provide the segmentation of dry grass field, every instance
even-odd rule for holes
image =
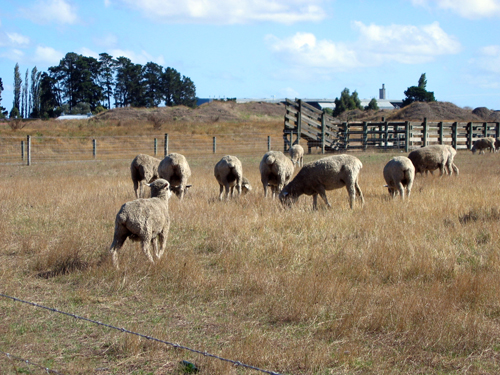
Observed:
[[[190,158],[193,188],[182,203],[174,196],[169,200],[172,223],[165,257],[155,265],[149,264],[137,243],[127,242],[119,255],[121,270],[114,270],[107,253],[112,240],[115,216],[122,204],[135,198],[129,171],[130,160],[92,161],[24,166],[0,165],[0,293],[15,297],[271,371],[287,374],[497,374],[500,368],[500,154],[475,155],[460,150],[455,161],[460,170],[460,177],[417,176],[410,201],[390,200],[382,176],[383,165],[396,153],[356,152],[363,163],[359,181],[367,203],[350,211],[346,189],[327,192],[334,209],[326,209],[320,198],[318,211],[312,211],[312,198],[303,196],[293,208],[285,211],[276,200],[264,199],[258,168],[262,154],[241,156],[244,172],[255,188],[249,195],[227,202],[219,202],[213,167],[223,154],[211,154]],[[67,374],[182,374],[188,371],[179,364],[183,359],[197,365],[200,374],[256,374],[260,372],[0,297],[0,350]],[[45,370],[11,359],[0,353],[0,374],[45,374]],[[307,154],[305,162],[322,157]]]

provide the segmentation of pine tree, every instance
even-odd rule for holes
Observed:
[[[19,71],[19,67],[18,63],[16,63],[14,71],[14,93],[13,106],[10,114],[14,114],[14,117],[19,116],[19,112],[21,97],[21,90],[22,82],[21,75]],[[13,111],[15,107],[16,111]]]

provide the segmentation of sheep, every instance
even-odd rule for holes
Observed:
[[[415,173],[426,173],[430,170],[431,174],[435,169],[439,169],[441,177],[445,172],[445,168],[449,169],[450,173],[453,167],[449,162],[454,160],[451,156],[450,146],[444,145],[432,145],[420,148],[411,152],[408,157],[412,162],[415,168]]]
[[[150,183],[154,181],[159,178],[158,171],[158,167],[161,160],[150,156],[145,154],[138,154],[133,160],[130,167],[132,181],[133,181],[136,198],[140,198],[144,197],[143,190],[143,185]]]
[[[191,171],[188,163],[186,159],[183,155],[176,153],[171,153],[164,158],[159,164],[158,169],[159,176],[169,182],[171,186],[170,188],[181,201],[187,191],[192,185],[187,185],[187,181],[191,175]]]
[[[391,159],[385,166],[383,170],[383,175],[387,185],[385,185],[388,189],[390,195],[394,198],[399,191],[402,200],[404,200],[406,187],[407,197],[410,197],[412,187],[415,175],[415,168],[411,160],[404,156],[398,156]]]
[[[298,144],[294,144],[289,150],[289,153],[292,161],[294,165],[299,165],[299,167],[303,167],[303,161],[304,151],[303,147]]]
[[[294,165],[290,159],[285,156],[281,151],[268,151],[263,157],[260,163],[259,169],[264,190],[264,196],[267,197],[267,187],[271,185],[272,196],[273,198],[278,195],[283,188],[290,180],[294,171]]]
[[[326,195],[326,190],[332,190],[341,188],[345,186],[348,192],[350,201],[350,208],[352,209],[355,202],[356,194],[360,196],[363,206],[364,204],[364,198],[358,183],[358,178],[362,165],[361,161],[357,158],[351,155],[342,154],[326,157],[313,162],[306,163],[292,181],[284,187],[279,196],[281,203],[285,206],[289,206],[297,200],[300,195],[304,194],[313,196],[313,209],[317,210],[317,197],[320,195],[328,207],[331,207]]]
[[[152,242],[155,250],[155,255],[157,259],[161,258],[164,252],[170,224],[170,219],[168,211],[168,200],[171,195],[170,186],[169,182],[163,179],[158,179],[147,185],[151,187],[151,198],[146,199],[140,198],[123,204],[116,216],[115,225],[114,238],[109,250],[112,255],[113,265],[119,270],[118,259],[118,252],[122,247],[127,238],[133,241],[141,241],[142,249],[148,260],[154,263],[150,248]],[[158,238],[160,243],[158,248]]]
[[[222,200],[224,188],[226,189],[225,199],[227,198],[230,190],[232,198],[235,186],[239,196],[242,192],[245,194],[252,189],[252,188],[248,180],[243,175],[241,161],[236,156],[226,155],[214,166],[214,175],[220,186],[220,191],[219,200]]]
[[[486,137],[478,139],[473,143],[471,150],[474,155],[478,150],[480,154],[484,154],[484,149],[489,149],[491,153],[492,152],[495,152],[495,138],[491,137]]]

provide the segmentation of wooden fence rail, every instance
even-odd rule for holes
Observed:
[[[307,143],[309,154],[313,147],[320,148],[322,153],[329,152],[372,148],[385,149],[402,149],[406,152],[412,149],[433,144],[450,144],[456,149],[471,149],[474,142],[477,138],[488,137],[500,138],[500,122],[468,122],[450,121],[430,122],[426,119],[422,122],[396,121],[364,122],[339,122],[324,112],[300,100],[292,101],[287,98],[283,134],[285,152],[292,145],[299,142],[302,137]]]

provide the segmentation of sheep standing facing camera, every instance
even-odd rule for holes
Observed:
[[[145,154],[138,154],[133,160],[130,167],[132,181],[133,181],[136,198],[140,198],[144,197],[143,185],[150,183],[159,178],[158,171],[158,167],[161,160],[150,156]]]
[[[289,153],[292,161],[294,165],[298,165],[299,167],[303,167],[303,162],[304,150],[302,146],[298,144],[295,144],[290,148]]]
[[[408,199],[410,196],[415,174],[415,168],[410,159],[404,156],[398,156],[391,159],[385,166],[383,170],[383,174],[387,185],[385,185],[388,189],[390,195],[394,198],[399,191],[402,200],[404,200],[405,195],[405,189],[406,189]]]
[[[358,178],[362,165],[361,161],[357,158],[351,155],[342,154],[327,157],[305,164],[292,181],[284,187],[279,196],[283,205],[288,206],[295,202],[301,194],[313,195],[313,209],[317,209],[317,199],[318,195],[322,197],[327,206],[331,207],[326,195],[326,191],[346,187],[349,194],[350,204],[350,208],[353,208],[356,196],[359,195],[364,205],[364,198],[358,183]]]
[[[158,167],[158,172],[160,177],[166,180],[170,183],[170,188],[177,196],[181,200],[182,200],[186,192],[193,185],[187,185],[187,181],[191,175],[191,171],[188,163],[186,159],[183,155],[176,153],[171,153],[164,158],[160,163]]]
[[[222,200],[224,188],[226,192],[224,197],[227,199],[230,191],[232,198],[235,186],[239,196],[242,192],[245,194],[252,189],[252,188],[248,180],[243,175],[242,165],[240,160],[236,156],[226,155],[214,166],[214,175],[220,186],[220,191],[219,200]]]
[[[169,182],[163,179],[158,179],[147,186],[151,187],[151,198],[146,199],[142,198],[131,201],[124,204],[116,215],[114,237],[109,251],[112,255],[113,263],[116,268],[119,268],[118,261],[118,252],[122,247],[127,237],[133,241],[140,241],[142,249],[148,260],[155,263],[150,248],[152,243],[155,250],[155,255],[157,259],[161,258],[165,249],[170,223],[170,219],[168,209],[168,200],[171,195]]]
[[[264,190],[264,196],[267,197],[267,187],[271,185],[272,195],[273,198],[279,194],[284,186],[290,181],[294,171],[294,166],[291,160],[285,156],[281,151],[269,151],[264,156],[260,163],[259,168],[261,176],[261,180]]]
[[[495,151],[495,138],[489,137],[485,137],[483,138],[477,139],[474,143],[472,148],[471,149],[472,153],[475,154],[477,150],[478,152],[479,150],[479,154],[484,154],[486,149],[489,149],[490,153]]]

